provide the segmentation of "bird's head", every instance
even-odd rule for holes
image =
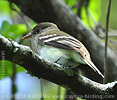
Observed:
[[[35,26],[31,31],[31,32],[28,33],[28,34],[21,38],[22,39],[26,39],[31,37],[32,36],[36,36],[34,35],[41,34],[43,32],[53,29],[58,29],[58,28],[55,24],[48,22],[42,22],[44,23],[40,23]]]

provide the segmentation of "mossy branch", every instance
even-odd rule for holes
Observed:
[[[4,50],[5,55],[4,59],[15,63],[20,65],[26,69],[28,71],[32,73],[32,75],[36,76],[36,77],[45,79],[52,82],[62,86],[68,89],[74,93],[75,95],[73,96],[78,96],[82,98],[90,99],[91,100],[94,95],[95,95],[99,98],[95,98],[96,100],[99,99],[100,95],[102,97],[112,96],[111,99],[111,100],[116,98],[117,90],[117,81],[115,82],[110,83],[106,84],[101,84],[93,81],[89,79],[75,73],[71,75],[68,74],[64,68],[56,64],[51,63],[43,59],[37,54],[32,51],[29,47],[18,44],[18,43],[8,39],[0,35],[0,60],[2,60],[2,53]]]

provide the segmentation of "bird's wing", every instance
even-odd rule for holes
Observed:
[[[71,36],[67,35],[67,36],[52,34],[51,34],[44,36],[40,36],[39,39],[39,44],[43,45],[47,45],[52,46],[58,48],[69,50],[72,50],[80,54],[83,58],[83,59],[86,63],[87,64],[96,72],[103,77],[104,77],[102,74],[93,63],[90,58],[90,54],[89,53],[82,43],[76,39]],[[86,53],[89,58],[88,59],[83,57],[83,54]]]
[[[81,45],[79,41],[71,36],[66,36],[53,34],[49,34],[51,35],[41,36],[39,38],[39,44],[43,45],[47,45],[52,46],[58,48],[70,50],[74,50],[75,52],[75,49],[71,47],[80,48],[81,46]]]
[[[85,51],[86,56],[83,57],[83,59],[87,65],[88,65],[97,73],[103,78],[104,78],[103,74],[101,73],[91,60],[90,55],[86,48],[82,45],[82,47],[83,48],[79,49],[73,47],[79,54],[80,52],[81,57]]]

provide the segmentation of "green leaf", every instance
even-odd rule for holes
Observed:
[[[7,38],[10,38],[14,40],[21,37],[23,34],[27,32],[27,29],[25,24],[9,24],[8,21],[3,21],[0,31],[0,35],[1,34]]]
[[[5,13],[10,14],[11,10],[9,6],[9,2],[7,1],[0,1],[0,13]]]
[[[90,2],[88,8],[91,13],[91,15],[90,15],[90,13],[88,17],[86,13],[85,7],[82,8],[82,20],[85,24],[86,25],[89,27],[92,26],[94,26],[94,24],[93,20],[95,20],[97,23],[99,21],[100,17],[101,10],[100,12],[101,5],[100,7],[101,3],[101,1],[99,0],[90,0]],[[90,17],[93,16],[94,19],[92,19],[92,17]]]
[[[11,62],[6,60],[2,60],[1,62],[0,60],[0,79],[4,79],[3,78],[12,76],[13,68],[12,69],[13,63]],[[25,69],[24,68],[19,66],[19,65],[16,64],[16,70],[17,74],[19,72],[25,71]]]
[[[17,72],[27,71],[24,69],[24,68],[19,65],[17,65]]]
[[[0,34],[6,33],[9,28],[9,22],[7,21],[3,21],[2,24],[0,31]]]
[[[101,12],[100,7],[101,9],[101,0],[91,0],[89,7],[89,8],[91,11],[94,17],[97,21],[99,21]]]
[[[95,21],[99,21],[101,14],[100,16],[101,10],[100,12],[101,6],[101,0],[90,0],[88,7],[88,8],[92,15]],[[83,6],[81,10],[81,18],[83,19],[81,19],[85,25],[89,26],[87,27],[94,26],[94,23],[92,19],[91,15],[87,16],[85,7]],[[71,7],[78,4],[76,4],[77,2],[76,1],[78,0],[69,0],[70,1],[68,2],[67,2],[68,0],[65,0],[63,1],[66,2],[68,3],[66,4]],[[77,8],[76,7],[71,10],[75,13],[77,12]]]
[[[66,2],[68,6],[71,7],[75,6],[76,4],[76,0],[71,0],[67,1],[69,0],[64,0],[65,4]],[[75,8],[73,9],[72,9],[75,14],[77,11],[77,9]]]
[[[64,2],[65,2],[70,6],[74,6],[72,5],[76,4],[76,0],[71,0],[67,1],[69,0],[64,0]]]

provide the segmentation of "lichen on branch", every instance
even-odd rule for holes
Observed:
[[[54,64],[44,60],[37,54],[32,51],[29,47],[18,44],[18,43],[8,39],[0,35],[0,52],[2,52],[3,50],[5,53],[5,59],[20,65],[26,69],[28,71],[32,73],[32,75],[36,76],[36,77],[45,79],[52,82],[62,86],[68,89],[73,92],[76,96],[82,95],[82,98],[91,99],[89,100],[94,99],[94,98],[86,98],[85,95],[88,95],[93,96],[94,94],[97,95],[105,96],[108,95],[112,95],[114,99],[115,97],[116,99],[117,89],[117,81],[106,84],[101,84],[93,81],[89,79],[75,73],[72,75],[68,75],[70,74],[66,73],[65,69],[58,65],[59,64]],[[97,100],[100,98],[95,98]],[[0,58],[1,57],[1,53],[0,54]],[[2,60],[1,58],[0,59],[1,60]]]

